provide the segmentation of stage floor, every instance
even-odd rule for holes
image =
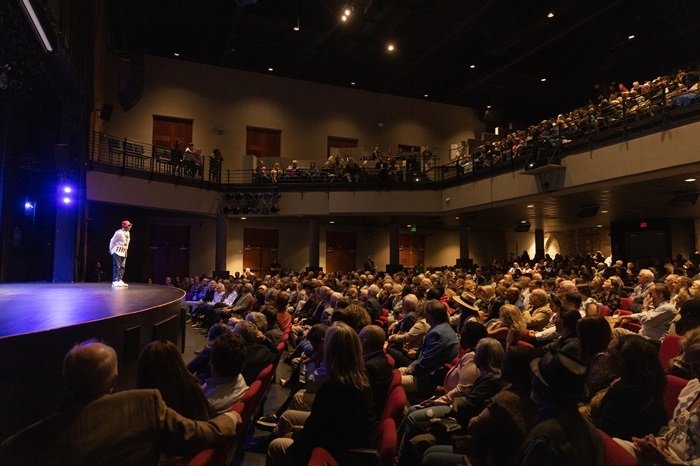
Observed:
[[[61,283],[22,283],[0,284],[0,338],[47,331],[110,318],[121,315],[145,311],[177,301],[184,297],[184,291],[176,288],[157,285],[135,284],[122,288],[113,288],[110,283],[72,283],[60,284]]]

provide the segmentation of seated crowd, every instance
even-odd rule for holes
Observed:
[[[594,86],[594,94],[585,105],[534,124],[525,129],[510,131],[502,137],[470,150],[465,140],[458,147],[455,160],[440,167],[444,175],[450,169],[456,169],[457,176],[512,164],[520,160],[528,159],[535,165],[543,161],[538,158],[551,156],[555,148],[582,140],[592,135],[617,128],[621,122],[658,115],[670,109],[685,107],[700,101],[700,72],[679,70],[671,75],[660,76],[642,82],[634,81],[629,88],[625,84],[613,82],[608,86]],[[426,173],[434,168],[433,152],[426,145],[418,152],[394,156],[391,150],[385,152],[376,144],[372,153],[364,155],[360,160],[346,154],[330,155],[321,167],[312,161],[308,167],[302,167],[295,159],[285,168],[276,163],[271,167],[266,166],[264,160],[259,159],[254,174],[254,182],[259,183],[338,181],[353,183],[375,179],[380,183],[394,183],[424,179]]]
[[[470,151],[465,142],[461,145],[457,159],[452,163],[459,174],[502,166],[530,156],[533,161],[537,154],[536,148],[553,148],[561,144],[568,144],[606,130],[616,128],[621,121],[658,115],[668,109],[684,107],[700,101],[699,73],[680,70],[670,75],[660,76],[642,83],[634,81],[629,89],[622,83],[612,83],[606,88],[597,85],[594,90],[595,94],[586,105],[544,120],[525,129],[510,132],[500,139],[490,142]]]
[[[367,455],[387,454],[385,442],[393,437],[389,457],[400,465],[512,465],[561,464],[604,465],[612,447],[631,464],[689,464],[700,456],[700,292],[699,255],[662,262],[652,261],[644,268],[597,254],[573,257],[518,258],[468,270],[444,268],[418,273],[282,273],[260,277],[247,272],[222,280],[195,277],[174,282],[186,288],[190,319],[208,335],[208,344],[187,366],[173,343],[155,340],[144,348],[139,358],[136,389],[111,393],[117,374],[116,353],[99,341],[77,344],[65,357],[64,376],[75,397],[62,411],[2,442],[0,460],[4,464],[55,464],[51,457],[76,464],[136,464],[152,464],[190,456],[203,448],[216,446],[232,435],[241,421],[234,409],[263,368],[280,360],[279,349],[288,351],[283,363],[291,365],[291,378],[282,382],[290,396],[275,412],[260,419],[255,425],[272,433],[263,441],[269,465],[306,465],[320,446],[343,465],[367,463]],[[669,354],[663,347],[680,340],[679,350]],[[679,379],[685,387],[673,392]],[[42,448],[30,448],[40,438]]]

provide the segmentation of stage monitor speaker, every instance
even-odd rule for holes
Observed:
[[[403,270],[403,265],[399,264],[386,264],[386,268],[385,269],[387,274],[393,274],[404,271]]]
[[[103,104],[102,108],[99,112],[99,118],[104,121],[109,122],[111,118],[114,107],[113,105],[109,104]]]
[[[467,259],[457,259],[456,262],[456,267],[463,269],[469,269],[473,267],[473,259],[469,258],[465,258]]]
[[[597,215],[599,209],[599,205],[595,204],[593,205],[583,206],[576,212],[576,216],[580,218],[591,218]]]

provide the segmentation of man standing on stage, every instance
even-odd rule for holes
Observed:
[[[121,221],[121,228],[115,232],[110,241],[109,251],[113,259],[113,278],[112,287],[129,287],[126,283],[123,282],[127,252],[130,240],[130,230],[132,226],[131,222],[127,220]]]

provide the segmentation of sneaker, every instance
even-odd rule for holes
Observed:
[[[129,285],[124,282],[121,279],[119,282],[120,285],[118,286],[124,287],[128,287]]]
[[[119,281],[115,281],[113,282],[112,283],[112,287],[121,287],[121,284],[120,286]]]
[[[276,414],[273,413],[268,415],[263,416],[256,420],[255,424],[256,428],[261,430],[270,432],[276,427],[279,420]]]

